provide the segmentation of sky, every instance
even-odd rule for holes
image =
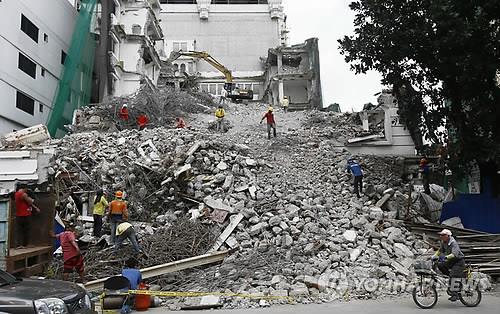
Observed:
[[[382,88],[380,81],[381,77],[376,71],[365,74],[355,75],[339,52],[337,40],[354,32],[353,21],[355,16],[348,6],[351,0],[284,0],[285,12],[288,16],[287,25],[290,30],[290,44],[296,44],[301,43],[308,38],[315,37],[319,38],[321,73],[324,106],[334,103],[339,103],[343,112],[350,111],[360,111],[365,103],[371,102],[376,104],[376,98],[374,94],[380,92]]]

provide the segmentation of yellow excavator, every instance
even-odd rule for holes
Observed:
[[[214,58],[207,52],[191,51],[172,51],[167,61],[171,63],[180,57],[184,56],[202,59],[211,65],[222,73],[225,77],[225,81],[224,88],[227,92],[227,97],[234,100],[246,99],[253,100],[253,91],[251,90],[238,88],[233,81],[233,77],[231,71],[229,70],[222,64]]]

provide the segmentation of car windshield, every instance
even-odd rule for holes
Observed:
[[[0,286],[3,286],[11,284],[16,282],[16,278],[8,273],[4,271],[0,270]]]

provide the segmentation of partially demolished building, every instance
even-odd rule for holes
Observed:
[[[290,110],[300,110],[318,108],[322,108],[322,93],[320,75],[320,68],[318,38],[309,38],[305,43],[294,45],[290,47],[282,46],[275,48],[269,50],[268,56],[266,62],[265,87],[265,92],[270,103],[275,104],[279,104],[282,100],[284,96],[288,97],[290,104]]]
[[[351,153],[358,154],[383,155],[401,155],[414,156],[416,151],[415,148],[415,143],[409,131],[401,121],[398,112],[398,105],[397,100],[392,94],[392,90],[388,89],[384,89],[377,99],[378,105],[371,108],[366,108],[358,114],[363,126],[364,133],[347,141],[346,146]]]

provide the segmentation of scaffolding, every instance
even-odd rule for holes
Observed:
[[[96,43],[95,36],[90,30],[93,20],[93,14],[96,7],[97,0],[84,0],[81,2],[79,14],[75,27],[72,38],[69,51],[64,61],[63,71],[57,88],[53,102],[53,108],[49,118],[47,127],[52,137],[62,137],[66,132],[65,125],[71,124],[75,109],[88,105],[90,100],[91,92],[93,68]]]

